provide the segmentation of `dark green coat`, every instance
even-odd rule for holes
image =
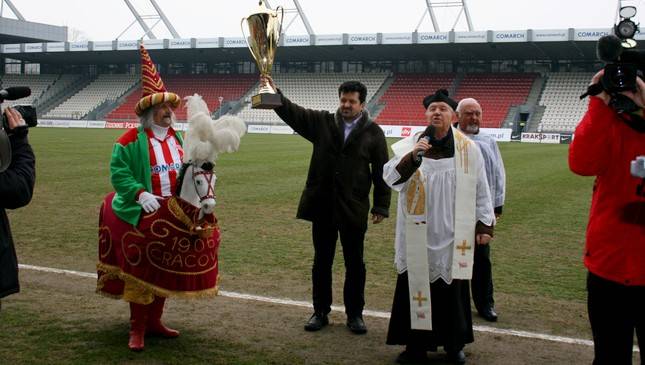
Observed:
[[[306,184],[299,203],[297,217],[308,221],[323,220],[330,220],[362,229],[367,227],[368,214],[370,210],[369,192],[373,185],[373,204],[371,212],[388,217],[391,194],[390,190],[382,178],[383,166],[389,159],[385,137],[381,128],[370,119],[366,111],[344,143],[344,127],[341,115],[338,111],[334,114],[327,111],[316,111],[303,108],[289,101],[286,97],[282,96],[283,105],[274,111],[296,132],[313,144],[313,149]]]

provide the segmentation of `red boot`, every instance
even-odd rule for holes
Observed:
[[[134,303],[130,303],[130,308],[131,314],[130,318],[131,328],[129,334],[129,340],[128,347],[133,351],[142,351],[144,348],[144,338],[146,329],[146,325],[148,314],[148,306]]]
[[[157,296],[155,296],[155,300],[149,306],[148,319],[147,324],[146,331],[149,335],[165,337],[166,338],[174,338],[179,336],[179,331],[167,327],[161,323],[161,319],[166,298]]]

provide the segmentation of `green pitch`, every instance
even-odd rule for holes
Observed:
[[[505,327],[584,338],[589,338],[585,306],[585,270],[581,261],[593,179],[575,176],[567,169],[567,145],[543,145],[506,143],[500,145],[507,170],[507,192],[503,215],[497,227],[492,249],[496,304]],[[220,289],[254,294],[310,301],[310,274],[313,253],[309,223],[295,219],[295,212],[306,175],[312,146],[299,136],[261,135],[245,135],[239,152],[221,155],[217,163],[216,212],[222,231],[220,258]],[[124,131],[40,128],[30,131],[30,139],[37,158],[37,176],[35,193],[30,206],[10,213],[20,263],[90,272],[95,272],[97,249],[97,224],[99,207],[104,195],[112,190],[109,180],[109,159],[114,140]],[[396,274],[393,264],[394,219],[396,198],[394,193],[391,209],[392,216],[379,226],[370,224],[365,244],[365,256],[367,268],[366,308],[389,312]],[[334,304],[342,302],[343,261],[339,245],[334,267]]]

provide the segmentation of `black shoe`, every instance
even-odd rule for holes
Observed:
[[[347,319],[347,326],[350,330],[352,332],[356,334],[364,334],[367,332],[367,328],[361,316],[355,316]]]
[[[462,349],[458,351],[447,351],[447,355],[448,361],[449,361],[455,364],[464,364],[466,363],[466,359],[465,354]]]
[[[479,315],[487,321],[492,322],[496,322],[498,318],[498,316],[494,309],[493,310],[492,306],[481,311],[478,311]]]
[[[396,359],[395,362],[399,364],[423,364],[428,363],[429,359],[426,352],[422,350],[411,350],[407,349],[399,354]]]
[[[310,318],[304,328],[307,331],[316,331],[320,330],[325,326],[329,324],[328,316],[326,314],[318,313],[314,313]]]

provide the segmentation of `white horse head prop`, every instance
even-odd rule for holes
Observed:
[[[241,138],[246,131],[246,125],[241,119],[230,116],[225,116],[215,121],[211,119],[209,110],[201,96],[196,95],[185,97],[188,117],[188,127],[184,141],[183,165],[178,179],[179,197],[195,206],[200,208],[200,217],[213,212],[216,203],[215,196],[215,185],[216,177],[214,171],[214,165],[219,153],[226,152],[234,152],[238,150]]]

